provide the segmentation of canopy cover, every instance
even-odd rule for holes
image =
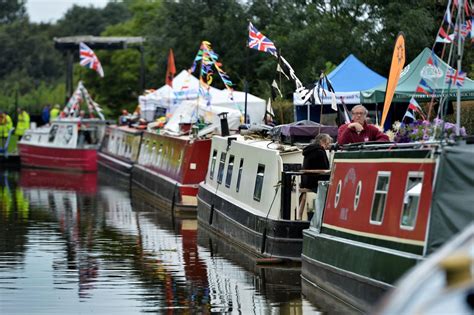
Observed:
[[[360,104],[360,91],[372,88],[381,84],[386,84],[386,79],[369,68],[352,54],[351,54],[331,72],[327,76],[333,87],[336,93],[337,102],[340,104],[342,99],[345,104]],[[325,93],[321,98],[322,104],[331,104],[331,97],[328,91],[324,90]],[[294,93],[294,105],[305,105],[297,93]],[[317,86],[314,91],[316,104],[320,104],[318,96],[315,94],[318,93]],[[326,86],[323,86],[325,90]]]
[[[399,79],[392,102],[405,103],[409,102],[412,96],[419,101],[430,101],[433,96],[437,98],[444,94],[449,96],[449,100],[455,100],[457,91],[456,87],[445,82],[446,73],[451,67],[429,49],[425,48],[414,60],[403,69]],[[383,103],[387,84],[383,83],[371,89],[361,91],[361,103]],[[469,100],[474,99],[474,81],[465,77],[464,85],[460,88],[462,100]],[[433,94],[428,93],[416,92],[421,80],[424,80],[425,85],[432,89]],[[428,62],[431,56],[432,61]]]
[[[245,111],[245,92],[235,91],[231,94],[227,89],[221,90],[211,86],[206,93],[205,98],[199,97],[199,90],[200,84],[198,79],[186,70],[182,70],[173,80],[173,87],[166,85],[147,95],[143,95],[139,97],[139,103],[143,111],[151,110],[153,111],[158,107],[164,108],[172,113],[185,101],[194,101],[195,105],[219,106],[238,110],[243,114]],[[248,93],[247,96],[247,112],[251,123],[261,123],[264,118],[266,107],[266,101]]]

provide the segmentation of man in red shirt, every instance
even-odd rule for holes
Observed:
[[[370,124],[367,124],[366,120],[368,111],[363,105],[357,105],[352,108],[352,121],[347,124],[341,125],[338,130],[338,136],[337,141],[339,145],[362,142],[375,141],[379,141],[384,142],[389,141],[389,138],[374,125]]]

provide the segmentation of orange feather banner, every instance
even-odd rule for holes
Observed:
[[[383,127],[388,113],[390,108],[391,103],[402,71],[405,63],[405,40],[404,35],[401,31],[397,37],[393,53],[390,71],[389,76],[387,82],[384,105],[383,109],[382,118],[380,124]]]

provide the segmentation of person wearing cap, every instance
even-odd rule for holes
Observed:
[[[15,131],[15,135],[17,135],[19,140],[21,140],[21,139],[24,134],[26,130],[30,128],[30,117],[28,113],[23,109],[19,107],[17,111],[18,115],[18,120],[17,125]]]
[[[53,108],[50,113],[50,121],[52,121],[58,118],[58,117],[60,113],[60,106],[59,104],[55,104]]]

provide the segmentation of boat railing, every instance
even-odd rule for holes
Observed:
[[[444,141],[422,141],[420,142],[401,143],[391,142],[367,142],[353,143],[340,146],[338,149],[345,151],[371,150],[378,150],[383,149],[381,150],[392,149],[417,149],[433,147],[438,147],[448,142]]]
[[[305,205],[301,205],[301,199],[305,193],[304,199],[308,197],[305,194],[315,192],[311,189],[303,188],[301,186],[301,177],[302,175],[318,177],[318,181],[328,180],[331,172],[330,170],[298,169],[294,169],[290,170],[284,170],[282,174],[281,211],[281,218],[285,220],[291,220],[292,202],[292,198],[296,197],[295,208],[296,212],[294,216],[295,220],[302,220]],[[309,216],[308,219],[312,219]]]

